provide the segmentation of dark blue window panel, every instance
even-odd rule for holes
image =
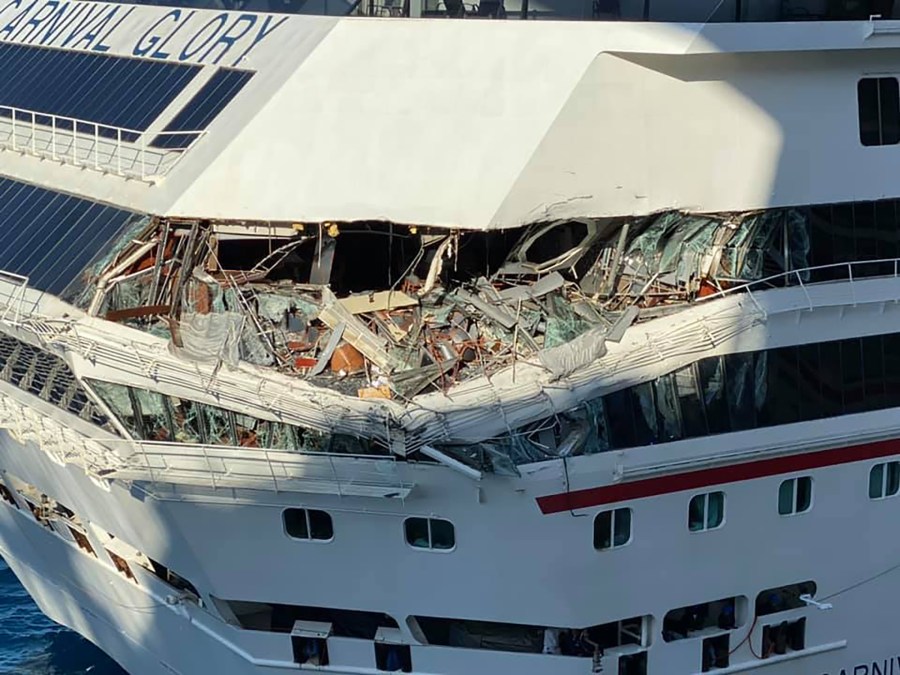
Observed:
[[[149,60],[4,43],[0,43],[0,105],[85,120],[103,125],[144,131],[200,71],[199,66]],[[32,115],[20,114],[15,118],[30,124]],[[115,136],[114,130],[104,128],[99,131],[103,136]],[[49,125],[50,118],[38,116],[36,122]],[[133,141],[138,135],[129,134],[122,139]],[[72,128],[70,123],[60,122],[61,128]],[[0,109],[0,114],[10,117],[9,111]],[[92,127],[78,130],[94,133]]]
[[[31,286],[58,295],[79,275],[98,254],[108,246],[136,215],[132,212],[5,178],[0,178],[0,266],[0,270],[28,276]]]
[[[164,129],[163,132],[197,131],[205,129],[208,125],[229,103],[255,73],[248,71],[220,68]],[[199,134],[172,134],[170,135],[158,135],[151,144],[153,147],[174,149],[187,147]]]

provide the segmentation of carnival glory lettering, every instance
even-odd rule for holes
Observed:
[[[9,0],[0,6],[0,41],[100,52],[113,52],[148,58],[235,66],[289,18],[249,13],[224,12],[213,14],[196,10],[183,9],[136,7],[55,0]]]
[[[838,671],[833,671],[821,674],[824,675],[900,675],[900,657],[893,657],[893,658],[856,665],[852,667],[843,668]]]

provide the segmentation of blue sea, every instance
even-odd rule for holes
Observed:
[[[0,558],[0,674],[31,675],[128,675],[96,647],[76,634],[52,622],[43,615],[27,594],[6,564]]]

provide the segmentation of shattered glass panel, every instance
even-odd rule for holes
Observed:
[[[148,269],[145,273],[130,276],[114,284],[107,292],[103,308],[103,312],[109,312],[146,306],[151,304],[150,294],[153,271]]]
[[[281,422],[267,421],[261,421],[259,431],[262,447],[272,449],[292,450],[297,448],[292,426]]]
[[[752,353],[728,354],[725,358],[729,415],[732,430],[741,430],[753,428],[756,424],[755,405],[756,398],[754,357]]]
[[[297,449],[302,452],[331,452],[330,446],[331,436],[323,432],[299,427],[295,427],[294,430],[297,441]],[[345,436],[344,439],[351,438]]]
[[[111,265],[116,258],[147,230],[150,222],[150,217],[139,215],[131,218],[122,232],[100,251],[73,282],[66,287],[61,296],[65,300],[83,309],[88,308],[96,289],[96,281],[103,271]]]
[[[709,433],[723,433],[730,430],[729,418],[724,386],[725,374],[721,357],[709,357],[698,362],[697,367],[699,382]]]
[[[675,385],[675,379],[673,375],[665,375],[654,382],[657,406],[659,437],[659,442],[666,442],[682,438],[681,422],[678,402]]]
[[[181,443],[203,443],[203,437],[198,406],[191,401],[169,396],[168,400],[174,428],[174,441]]]
[[[217,445],[228,445],[232,446],[237,445],[237,441],[230,411],[206,404],[197,403],[206,433],[206,437],[207,443]]]
[[[550,315],[547,319],[544,344],[544,348],[550,348],[571,341],[594,326],[573,310],[572,305],[560,296],[553,296],[548,300],[551,310]]]
[[[706,419],[697,388],[693,364],[676,371],[673,375],[678,398],[684,437],[689,438],[707,435]]]
[[[120,423],[124,426],[127,432],[135,439],[141,439],[143,435],[139,416],[135,414],[132,404],[132,400],[127,386],[102,381],[92,380],[90,384]]]
[[[235,412],[233,415],[237,444],[242,447],[255,448],[260,447],[260,433],[263,422],[257,418]]]
[[[174,440],[172,431],[173,425],[170,419],[164,396],[160,393],[131,387],[130,389],[135,410],[140,420],[140,425],[144,433],[144,440],[153,441],[170,441]]]

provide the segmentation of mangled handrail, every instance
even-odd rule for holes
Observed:
[[[861,278],[887,277],[900,277],[900,259],[894,258],[881,259],[858,261],[850,261],[817,266],[813,266],[786,271],[760,279],[742,283],[706,296],[698,297],[697,301],[708,301],[739,292],[748,292],[759,286],[767,285],[773,288],[779,287],[772,282],[793,277],[797,279],[796,285],[802,288],[808,286],[845,281],[852,282]],[[846,269],[846,277],[842,279],[824,279],[820,281],[804,281],[803,276],[808,273],[830,269],[842,269]],[[888,263],[893,266],[893,274],[862,275],[857,274],[854,278],[853,269],[865,266],[884,265]],[[786,282],[783,286],[789,286]]]
[[[24,309],[26,292],[28,288],[29,277],[5,271],[0,270],[0,317],[0,321],[18,324],[25,315]]]

